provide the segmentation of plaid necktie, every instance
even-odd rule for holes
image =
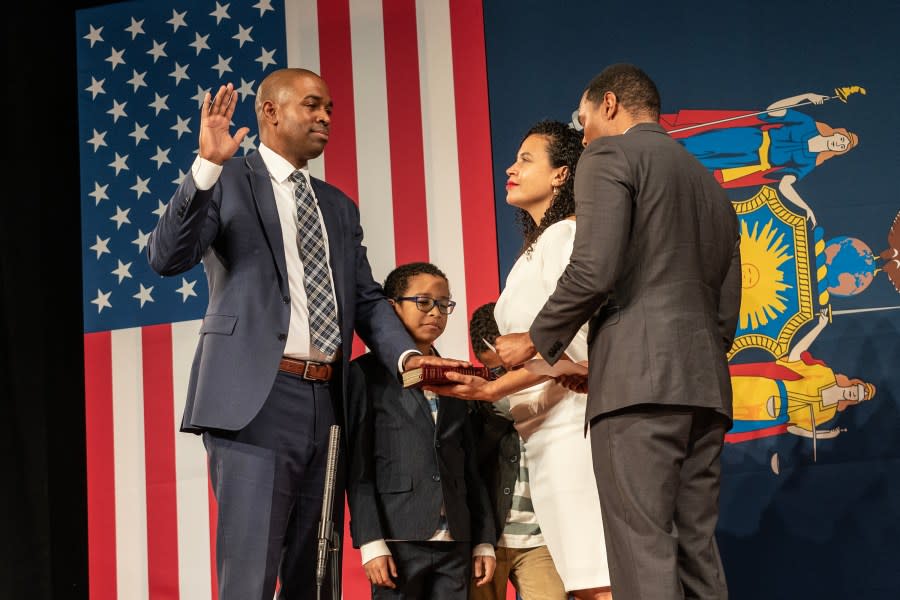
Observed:
[[[290,175],[290,180],[295,183],[294,194],[298,223],[298,246],[304,270],[304,285],[308,299],[309,327],[312,344],[327,356],[333,356],[340,344],[341,339],[331,282],[329,275],[325,252],[324,236],[315,201],[304,175],[299,169]]]

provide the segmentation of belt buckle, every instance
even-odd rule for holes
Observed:
[[[302,376],[304,380],[313,381],[322,381],[322,378],[314,377],[309,374],[310,367],[320,366],[319,364],[309,360],[308,359],[305,363]]]

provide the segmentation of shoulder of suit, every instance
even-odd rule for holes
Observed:
[[[342,198],[350,202],[352,202],[351,198],[339,188],[323,180],[310,175],[310,179],[318,192],[324,192],[333,194]]]

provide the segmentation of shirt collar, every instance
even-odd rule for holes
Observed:
[[[258,150],[269,173],[278,183],[284,183],[288,182],[290,175],[296,170],[289,161],[264,144],[260,143]],[[309,183],[309,174],[307,166],[299,169],[304,175]]]

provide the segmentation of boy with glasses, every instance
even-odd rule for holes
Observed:
[[[403,388],[397,378],[370,353],[351,362],[348,414],[349,473],[347,486],[353,544],[360,549],[367,577],[372,584],[372,598],[421,598],[466,600],[471,578],[478,587],[491,581],[495,564],[493,546],[496,536],[488,494],[479,476],[466,402],[414,388]],[[384,281],[385,294],[423,356],[436,355],[432,343],[442,334],[455,304],[450,297],[449,283],[444,273],[430,263],[413,263],[397,267]]]

